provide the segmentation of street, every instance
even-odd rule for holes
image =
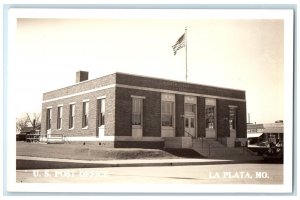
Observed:
[[[16,174],[18,183],[90,183],[135,184],[141,183],[148,184],[168,184],[172,183],[181,184],[283,184],[283,164],[266,164],[260,163],[258,164],[233,164],[211,165],[176,166],[146,167],[124,167],[102,168],[82,168],[72,169],[28,170],[17,170]]]

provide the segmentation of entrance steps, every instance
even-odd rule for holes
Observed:
[[[246,147],[228,147],[222,144],[218,141],[216,139],[204,138],[196,138],[198,139],[193,139],[193,144],[192,149],[196,151],[203,156],[209,158],[220,159],[224,159],[245,160],[254,160],[259,159],[261,158],[257,156],[251,151]]]
[[[65,139],[64,135],[62,134],[50,134],[52,135],[47,135],[47,139],[46,143],[49,144],[64,144],[66,142]]]

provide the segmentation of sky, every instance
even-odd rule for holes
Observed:
[[[13,89],[17,113],[30,112],[41,112],[42,102],[42,93],[75,84],[75,77],[76,71],[83,70],[89,72],[89,80],[116,72],[122,72],[181,81],[185,81],[185,48],[179,50],[175,56],[171,47],[184,32],[187,26],[187,44],[188,82],[242,90],[246,90],[247,111],[250,115],[250,123],[272,123],[277,120],[284,120],[284,25],[283,20],[268,20],[228,19],[224,20],[196,19],[69,19],[23,19],[19,18],[17,22],[16,43],[17,47],[15,72],[12,77],[18,81],[13,84]]]

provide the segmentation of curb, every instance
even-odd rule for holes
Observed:
[[[31,159],[18,159],[17,157],[16,164],[16,168],[17,170],[40,169],[55,169],[78,168],[96,168],[119,167],[141,167],[168,166],[176,166],[199,165],[207,165],[228,164],[232,164],[251,163],[255,163],[262,162],[259,160],[227,160],[205,161],[193,161],[187,162],[189,161],[177,162],[141,162],[129,163],[131,162],[125,163],[86,163],[80,162],[52,161],[41,160],[35,159],[37,160]]]

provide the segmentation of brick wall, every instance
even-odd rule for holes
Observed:
[[[104,90],[77,96],[49,102],[43,103],[42,108],[42,117],[41,132],[46,134],[46,111],[47,107],[52,106],[52,114],[51,133],[56,134],[64,134],[67,136],[96,136],[97,132],[97,97],[106,96],[106,109],[105,116],[106,114],[105,127],[105,135],[114,135],[115,129],[114,125],[115,115],[114,109],[115,101],[115,88],[112,88]],[[89,99],[89,108],[88,129],[82,129],[82,124],[83,102],[81,101]],[[69,129],[69,115],[70,103],[72,103],[75,102],[75,114],[74,129],[72,130]],[[62,129],[60,130],[57,129],[57,106],[63,103]]]
[[[161,93],[157,92],[141,91],[147,97],[144,101],[144,123],[145,127],[144,132],[144,136],[151,136],[160,137],[161,135]]]
[[[131,118],[132,110],[132,101],[130,92],[128,90],[120,88],[116,88],[116,94],[115,113],[115,123],[116,121],[115,128],[115,132],[116,136],[131,136],[132,134]]]
[[[46,106],[47,108],[46,104],[42,104],[41,117],[41,134],[45,134],[46,132],[46,113],[47,115],[46,110]]]
[[[229,105],[237,106],[236,115],[236,120],[237,118],[236,125],[237,125],[236,130],[236,137],[239,138],[245,138],[247,137],[246,116],[246,102],[242,102],[226,100],[222,100],[218,99],[217,102],[217,133],[218,137],[229,137],[230,133],[228,121],[229,117]]]
[[[217,103],[216,107],[217,111],[217,137],[230,137],[230,134],[228,122],[229,112],[228,105],[229,105],[227,101],[226,100],[222,100],[218,99],[217,100],[216,104]]]
[[[200,85],[196,84],[192,84],[183,82],[172,81],[159,79],[155,78],[143,77],[138,76],[119,73],[117,73],[116,76],[116,83],[119,84],[123,84],[135,86],[146,87],[161,89],[173,90],[177,91],[195,93],[210,95],[227,97],[244,99],[245,97],[245,93],[244,91],[228,89],[209,86]]]
[[[235,137],[240,138],[247,138],[247,134],[246,113],[247,113],[246,108],[246,102],[238,102],[237,115],[237,136]]]
[[[176,116],[176,120],[175,125],[176,123],[176,129],[175,131],[176,137],[180,137],[184,136],[184,117],[181,116],[184,115],[184,95],[182,95],[176,94],[175,97],[176,107],[175,105],[176,111],[175,110]]]
[[[42,125],[41,129],[42,133],[46,133],[46,107],[52,106],[52,133],[62,133],[68,136],[96,136],[97,132],[97,97],[106,95],[106,106],[105,135],[130,136],[132,135],[131,127],[132,103],[131,95],[143,96],[146,97],[143,101],[143,136],[152,136],[161,137],[161,94],[160,92],[131,89],[117,87],[103,90],[50,102],[43,103],[42,108]],[[116,83],[144,87],[202,94],[245,99],[245,91],[233,90],[193,84],[137,76],[118,73],[80,83],[69,87],[45,93],[42,99],[47,100],[89,90]],[[218,137],[229,136],[228,119],[225,124],[224,119],[229,117],[229,112],[228,105],[234,105],[238,106],[237,113],[237,137],[246,137],[246,103],[242,102],[217,99],[217,131]],[[184,96],[180,94],[176,94],[176,116],[175,120],[176,128],[176,136],[184,136],[184,125],[182,116],[184,113]],[[197,97],[197,133],[198,137],[205,137],[205,97]],[[82,129],[82,100],[90,99],[89,125],[88,129]],[[74,130],[69,130],[69,103],[76,102],[75,121],[75,126]],[[57,130],[57,105],[63,104],[63,117],[62,130]]]
[[[63,96],[70,95],[76,93],[82,92],[93,89],[109,85],[114,84],[116,81],[116,74],[113,74],[91,80],[82,82],[74,85],[59,89],[53,91],[47,92],[43,94],[43,99],[44,101],[47,100]],[[74,72],[74,76],[75,78],[75,74]]]
[[[132,100],[131,95],[142,96],[146,98],[143,101],[143,136],[155,136],[160,137],[161,129],[161,93],[157,92],[146,91],[140,90],[121,88],[117,88],[116,91],[116,135],[121,136],[131,136],[132,132],[131,120],[132,110],[131,112],[132,106]]]
[[[205,98],[201,97],[197,97],[197,136],[200,137],[205,137],[205,130],[206,132],[205,127]]]

